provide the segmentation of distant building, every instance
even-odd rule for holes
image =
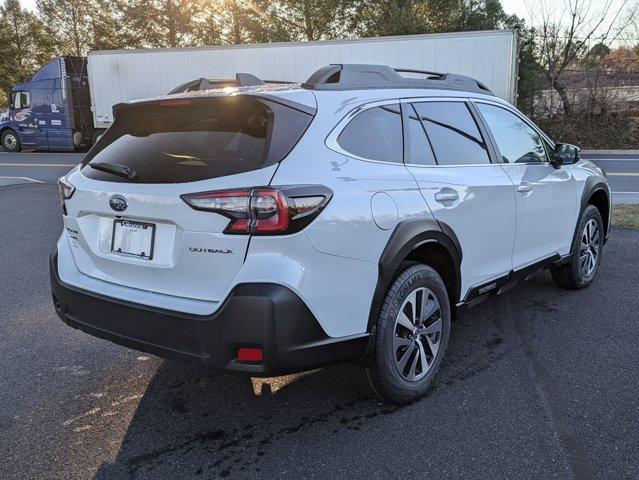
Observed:
[[[639,72],[617,72],[611,73],[603,71],[573,71],[562,74],[560,81],[566,88],[568,97],[571,101],[575,112],[587,112],[591,114],[599,114],[603,111],[623,113],[629,116],[639,116]],[[548,82],[544,80],[545,88],[536,92],[533,105],[535,115],[543,117],[563,113],[563,102],[556,90],[551,88]]]

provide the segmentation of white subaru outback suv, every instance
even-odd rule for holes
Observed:
[[[325,66],[300,85],[267,85],[248,75],[238,75],[239,87],[196,91],[115,106],[114,123],[75,169],[59,181],[65,227],[51,261],[51,285],[56,311],[64,322],[85,332],[141,351],[257,376],[295,372],[343,361],[354,361],[371,392],[387,402],[406,403],[424,394],[441,364],[450,335],[451,319],[476,303],[548,268],[559,287],[576,289],[588,286],[596,275],[610,222],[610,192],[602,170],[581,158],[577,147],[554,143],[527,118],[474,79],[457,75],[409,72],[379,65],[341,65]]]

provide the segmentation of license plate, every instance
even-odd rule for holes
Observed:
[[[114,224],[112,242],[112,253],[125,256],[148,260],[153,258],[154,237],[155,231],[155,224],[137,222],[126,220],[115,220]]]

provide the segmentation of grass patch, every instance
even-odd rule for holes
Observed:
[[[619,205],[613,205],[612,218],[612,222],[614,226],[629,228],[635,228],[639,229],[639,205],[633,204],[623,204]]]

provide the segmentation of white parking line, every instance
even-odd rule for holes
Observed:
[[[618,158],[606,158],[588,157],[584,157],[584,159],[589,161],[596,162],[616,161],[629,162],[635,162],[639,161],[639,158],[630,157]]]
[[[606,172],[607,176],[620,176],[635,177],[635,176],[639,177],[639,172],[631,172],[633,173],[627,172]]]
[[[27,177],[9,176],[0,176],[0,179],[15,179],[29,181],[36,183],[45,183],[45,182]]]
[[[4,166],[7,167],[74,167],[78,164],[50,164],[52,163],[47,164],[17,163],[0,163],[0,167]]]

